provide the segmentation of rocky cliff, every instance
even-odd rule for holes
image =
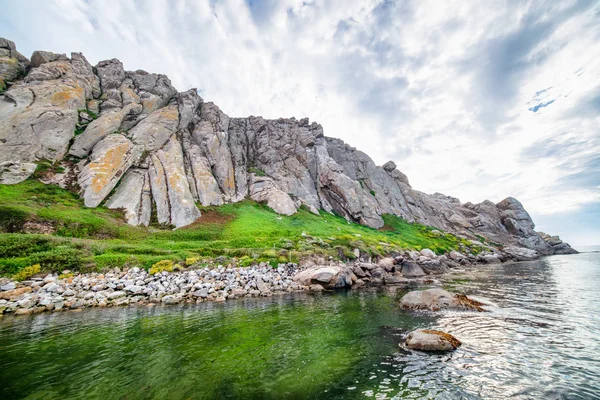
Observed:
[[[182,227],[195,221],[201,214],[196,204],[207,206],[240,201],[247,198],[266,203],[279,214],[292,215],[303,205],[316,214],[320,210],[336,213],[350,220],[376,228],[383,227],[382,214],[390,214],[478,240],[482,237],[521,258],[542,254],[568,253],[574,251],[558,238],[535,233],[533,221],[520,203],[511,197],[499,202],[461,203],[458,199],[440,194],[429,195],[413,189],[407,178],[391,161],[379,167],[364,153],[337,139],[325,137],[321,126],[305,118],[268,120],[261,117],[231,118],[212,103],[203,101],[194,88],[179,94],[166,76],[142,71],[126,71],[119,59],[105,60],[93,67],[80,52],[69,56],[42,51],[34,52],[30,61],[18,52],[13,42],[0,38],[0,158],[0,184],[15,184],[31,177],[42,159],[61,166],[44,180],[78,190],[87,207],[105,206],[124,210],[128,223],[147,226],[154,216],[159,223]]]

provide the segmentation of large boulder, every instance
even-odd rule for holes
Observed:
[[[345,288],[349,288],[357,281],[357,277],[353,272],[351,267],[341,266],[330,266],[328,267],[313,267],[300,272],[294,276],[293,280],[303,286],[310,286],[316,284],[320,285],[327,289]]]
[[[413,350],[424,351],[437,351],[446,352],[455,350],[463,344],[460,341],[450,334],[436,330],[426,330],[421,329],[410,332],[407,336],[405,342],[406,347]]]
[[[277,187],[272,178],[265,176],[260,176],[252,172],[249,176],[249,182],[250,198],[258,202],[266,202],[269,207],[279,214],[288,215],[294,214],[297,210],[296,205],[289,195]]]
[[[179,122],[178,106],[174,104],[154,111],[140,122],[133,128],[129,132],[128,137],[136,144],[143,146],[144,150],[151,152],[162,148],[169,139],[177,130]]]
[[[418,310],[425,310],[438,311],[444,309],[466,310],[485,311],[482,307],[484,304],[469,298],[465,295],[453,293],[437,288],[420,291],[412,291],[403,296],[400,302],[400,306],[405,309]]]
[[[95,120],[88,124],[84,132],[76,137],[73,144],[69,150],[69,154],[81,158],[86,157],[98,142],[110,134],[118,131],[124,118],[129,114],[139,114],[142,110],[142,106],[138,104],[129,104],[123,108],[110,112],[105,113]]]
[[[33,68],[37,68],[43,64],[59,60],[63,61],[67,61],[69,60],[66,54],[58,54],[46,51],[34,51],[31,58],[30,67]]]
[[[402,264],[401,267],[401,272],[403,276],[410,278],[416,278],[421,277],[426,275],[420,265],[412,261],[405,260]]]
[[[0,94],[4,91],[10,82],[18,79],[23,74],[29,66],[29,60],[17,51],[15,43],[9,40],[0,37]]]
[[[512,245],[510,246],[506,246],[503,248],[503,252],[511,256],[519,261],[529,261],[539,259],[540,255],[537,251],[532,249]]]

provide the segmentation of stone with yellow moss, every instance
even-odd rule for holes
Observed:
[[[409,349],[421,351],[437,351],[446,352],[455,350],[462,345],[461,341],[449,334],[438,330],[419,329],[411,332],[407,335],[404,345]]]

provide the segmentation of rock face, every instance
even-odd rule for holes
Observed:
[[[149,209],[155,208],[160,223],[182,226],[192,223],[200,214],[195,208],[195,202],[207,206],[240,201],[248,197],[266,203],[278,213],[291,215],[303,204],[313,212],[324,210],[375,228],[383,227],[382,214],[391,214],[473,239],[482,236],[491,242],[533,250],[539,255],[573,252],[567,244],[545,239],[535,231],[531,218],[519,202],[510,197],[500,202],[462,203],[457,199],[437,193],[430,195],[414,190],[392,160],[379,167],[364,153],[338,139],[325,137],[322,126],[305,118],[268,120],[259,117],[231,118],[211,102],[204,102],[194,89],[179,94],[166,76],[142,71],[125,71],[121,62],[115,59],[100,62],[93,68],[80,53],[67,55],[40,51],[34,53],[31,63],[16,51],[14,43],[0,38],[0,98],[0,183],[11,184],[23,181],[34,173],[37,160],[61,161],[66,155],[81,159],[78,183],[87,206],[94,207],[106,200],[109,207],[124,208],[130,224],[147,225]],[[111,199],[106,199],[113,189],[117,191]]]
[[[405,346],[410,349],[422,351],[439,351],[446,352],[455,350],[463,344],[460,341],[450,334],[436,330],[416,330],[409,333],[405,341]]]
[[[419,291],[412,291],[403,296],[400,302],[400,306],[405,309],[420,310],[426,310],[437,311],[443,309],[457,309],[483,311],[483,304],[471,299],[464,295],[451,293],[438,288]]]

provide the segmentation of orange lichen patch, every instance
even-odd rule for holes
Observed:
[[[139,96],[130,88],[126,88],[122,90],[122,96],[124,97],[128,96],[132,99],[133,99],[137,102],[141,101],[140,100]]]
[[[122,164],[122,161],[130,149],[131,147],[130,143],[124,143],[106,151],[100,159],[90,162],[89,170],[94,171],[94,175],[92,179],[91,186],[92,190],[96,193],[98,193],[105,188]]]
[[[436,335],[441,337],[448,341],[455,349],[462,345],[462,342],[453,336],[447,333],[441,331],[435,330],[422,330],[423,333]]]
[[[160,115],[166,119],[178,119],[179,117],[178,111],[176,106],[168,106],[170,107],[165,107],[160,110]]]
[[[461,305],[466,308],[471,309],[478,310],[476,311],[482,312],[486,310],[482,308],[482,306],[486,305],[482,303],[472,299],[463,294],[455,294],[455,298],[458,302]]]
[[[78,101],[83,102],[85,98],[85,94],[84,90],[80,85],[75,87],[67,87],[64,89],[53,94],[51,98],[52,104],[56,106],[72,106],[69,103]]]
[[[50,68],[54,70],[58,71],[64,75],[68,74],[72,71],[72,67],[70,63],[66,61],[58,61],[47,64],[46,68]]]
[[[235,183],[234,174],[232,169],[229,169],[227,178],[225,182],[224,183],[227,188],[232,189],[235,187]]]

